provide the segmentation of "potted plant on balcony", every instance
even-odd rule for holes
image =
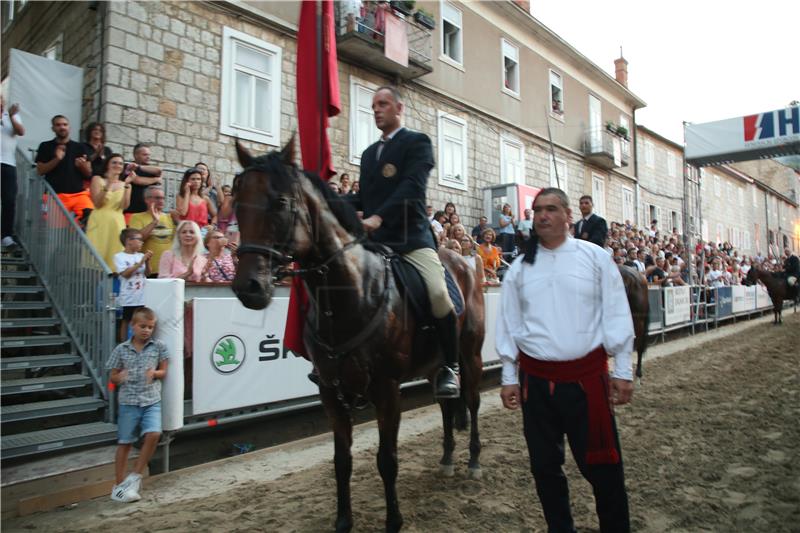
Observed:
[[[616,133],[621,137],[626,140],[628,139],[628,129],[622,125],[618,125],[616,129]]]
[[[411,15],[415,6],[415,0],[392,0],[390,3],[392,9],[407,16]]]
[[[617,128],[615,124],[611,121],[607,121],[605,125],[606,125],[606,130],[612,133],[616,133]]]
[[[431,30],[435,29],[435,20],[433,15],[420,7],[414,14],[415,20],[421,25]]]

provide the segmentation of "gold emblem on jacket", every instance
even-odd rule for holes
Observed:
[[[385,178],[389,178],[393,177],[397,174],[397,170],[396,166],[390,163],[386,163],[382,168],[382,174]]]

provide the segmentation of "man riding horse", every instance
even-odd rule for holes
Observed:
[[[785,256],[784,261],[784,272],[786,277],[787,283],[791,290],[797,290],[795,288],[800,280],[800,259],[797,255],[793,254],[789,248],[785,248],[784,252]]]
[[[360,193],[349,196],[356,209],[363,212],[363,226],[374,241],[386,245],[414,266],[421,275],[430,298],[435,327],[443,352],[445,364],[438,372],[434,386],[434,393],[437,398],[459,398],[457,317],[447,290],[443,266],[438,256],[426,211],[426,189],[428,176],[434,164],[431,140],[427,135],[404,128],[400,122],[404,106],[399,90],[391,86],[382,86],[374,94],[372,105],[376,126],[383,132],[380,140],[367,148],[361,156]]]

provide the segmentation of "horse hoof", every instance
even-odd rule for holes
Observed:
[[[469,468],[468,471],[468,478],[474,480],[481,480],[482,478],[482,469],[479,467],[475,468]]]
[[[439,464],[440,472],[444,477],[453,477],[454,475],[454,465],[450,464],[450,465]]]

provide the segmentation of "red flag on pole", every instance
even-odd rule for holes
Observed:
[[[330,147],[327,136],[328,118],[339,114],[340,108],[338,69],[332,0],[321,0],[321,16],[317,12],[318,1],[314,0],[303,0],[301,7],[298,36],[296,77],[298,121],[303,167],[308,171],[317,172],[325,181],[335,174],[332,164]]]
[[[301,5],[298,35],[296,77],[298,122],[303,168],[308,171],[316,172],[326,181],[335,173],[331,159],[331,151],[327,135],[328,117],[335,116],[340,112],[338,69],[332,0],[321,0],[321,13],[319,13],[317,0],[304,0]],[[303,340],[303,332],[309,299],[301,278],[295,277],[292,282],[284,341],[284,346],[299,355],[309,358]]]

